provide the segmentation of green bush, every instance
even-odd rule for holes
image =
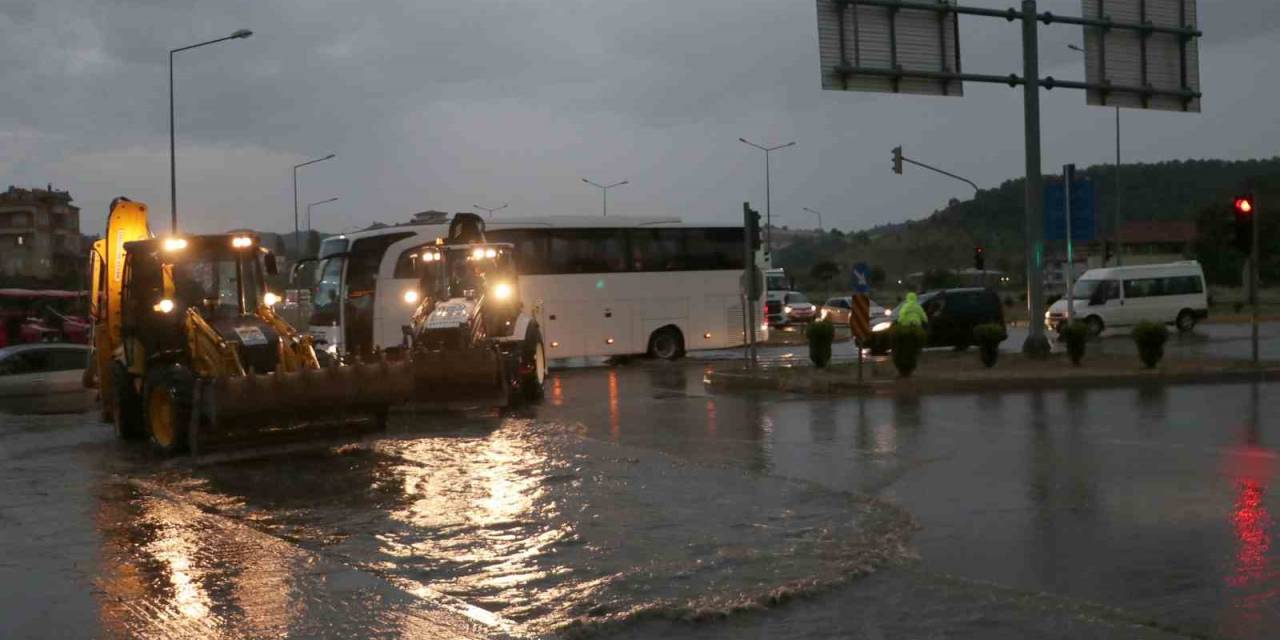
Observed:
[[[806,331],[808,342],[810,359],[817,368],[825,368],[830,361],[832,353],[832,345],[835,331],[833,323],[827,320],[810,323]]]
[[[1079,321],[1075,321],[1063,327],[1061,331],[1061,336],[1066,345],[1069,357],[1074,365],[1079,366],[1082,359],[1085,354],[1087,341],[1091,333],[1089,327],[1086,323]]]
[[[1154,368],[1164,356],[1164,345],[1168,338],[1169,332],[1164,323],[1145,321],[1135,325],[1132,334],[1142,361],[1147,368]]]
[[[973,338],[979,348],[980,361],[989,369],[997,363],[999,352],[999,345],[1008,337],[1003,325],[994,323],[977,325],[973,331]]]
[[[892,357],[895,366],[902,377],[909,377],[917,367],[920,353],[926,341],[926,334],[923,328],[917,327],[897,326],[894,331]]]

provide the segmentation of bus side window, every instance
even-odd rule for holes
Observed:
[[[513,245],[515,253],[515,263],[519,274],[526,275],[537,275],[553,273],[548,263],[547,240],[547,231],[538,229],[526,229],[524,230],[501,230],[490,232],[486,235],[491,242],[509,243]]]
[[[676,271],[684,269],[686,265],[686,254],[684,244],[684,234],[682,229],[634,229],[628,232],[631,255],[631,271]]]

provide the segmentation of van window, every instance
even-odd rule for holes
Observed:
[[[1200,276],[1176,276],[1165,279],[1164,290],[1165,295],[1186,295],[1203,293],[1203,284]]]

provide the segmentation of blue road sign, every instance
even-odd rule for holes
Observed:
[[[1078,176],[1072,183],[1071,196],[1071,234],[1074,242],[1088,242],[1096,238],[1096,204],[1092,180]],[[1065,183],[1061,180],[1047,179],[1044,188],[1045,235],[1046,241],[1065,241],[1066,235],[1065,202]]]
[[[853,265],[851,273],[851,287],[855,293],[864,294],[869,293],[870,289],[869,280],[869,268],[867,264],[859,262]]]

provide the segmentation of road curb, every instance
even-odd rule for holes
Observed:
[[[1194,371],[1145,371],[1103,372],[1088,374],[1074,373],[1057,377],[1043,376],[916,378],[902,378],[861,382],[851,379],[854,374],[830,374],[803,368],[804,374],[778,375],[777,369],[756,372],[716,370],[705,373],[704,381],[711,389],[722,391],[768,391],[820,395],[866,395],[881,396],[989,392],[1005,392],[1075,388],[1132,387],[1195,384],[1225,384],[1274,381],[1280,380],[1280,367],[1271,366],[1254,369],[1221,369]]]

